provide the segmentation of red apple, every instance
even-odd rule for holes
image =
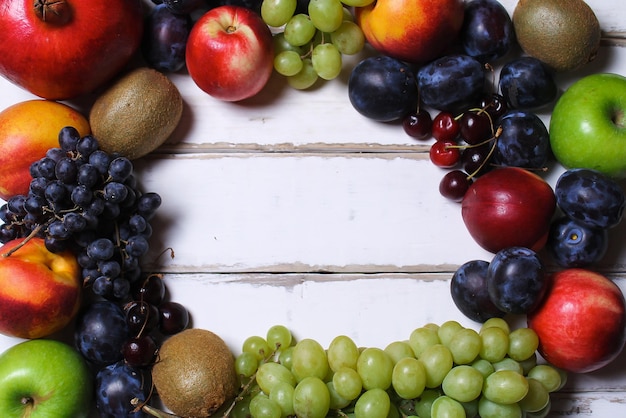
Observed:
[[[462,201],[462,218],[470,234],[479,245],[489,251],[495,253],[502,249],[517,246],[525,247],[538,251],[546,244],[551,219],[556,208],[556,201],[554,193],[550,185],[538,175],[517,167],[503,167],[491,171],[478,178],[469,188]]]
[[[204,91],[215,98],[226,101],[239,101],[256,95],[265,86],[273,71],[273,45],[271,31],[258,14],[246,8],[235,6],[219,6],[204,13],[194,25],[187,41],[186,54],[186,64],[189,74],[195,83]]]
[[[43,239],[33,238],[25,242],[23,239],[12,240],[0,247],[0,333],[10,336],[22,338],[38,338],[48,336],[66,327],[77,313],[80,306],[82,287],[80,279],[80,267],[73,253],[65,252],[57,254],[49,252],[45,246]],[[20,249],[16,247],[26,242]]]
[[[398,59],[414,63],[425,63],[441,56],[456,38],[461,29],[464,17],[464,0],[378,0],[366,6],[355,8],[355,17],[367,40],[374,48],[383,54]]]
[[[613,281],[598,273],[586,269],[572,268],[557,272],[551,276],[551,286],[542,304],[528,315],[528,326],[536,332],[539,338],[539,353],[549,362],[555,366],[574,373],[583,373],[600,369],[615,359],[621,352],[626,341],[626,310],[624,296],[620,289]]]
[[[91,92],[117,74],[128,62],[140,45],[143,29],[142,0],[3,0],[0,15],[0,31],[3,37],[0,47],[0,74],[16,84],[38,96],[49,99],[67,99]]]

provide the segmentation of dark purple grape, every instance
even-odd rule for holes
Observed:
[[[94,197],[93,192],[90,188],[84,185],[79,185],[74,188],[71,194],[71,199],[74,204],[82,208],[87,208],[92,202]]]
[[[553,76],[549,69],[538,59],[528,56],[524,56],[510,61],[505,64],[501,70],[499,78],[499,88],[509,107],[513,109],[534,110],[542,107],[554,101],[558,90]]]
[[[547,162],[551,152],[549,134],[545,125],[541,119],[535,114],[531,112],[518,110],[508,112],[501,118],[500,123],[501,132],[496,142],[495,159],[498,164],[506,166],[519,167],[527,169],[536,169],[543,168]]]
[[[76,128],[71,126],[68,126],[61,129],[58,136],[59,145],[63,151],[70,152],[76,151],[76,145],[81,138],[80,134]]]
[[[76,179],[77,184],[85,186],[89,188],[96,186],[101,179],[101,176],[98,170],[93,164],[85,163],[79,167]]]
[[[353,69],[348,80],[348,91],[349,99],[354,108],[363,116],[377,121],[386,122],[400,120],[417,108],[418,96],[414,74],[408,65],[399,60],[385,56],[363,58]]]
[[[127,187],[123,184],[115,181],[111,181],[104,186],[103,193],[105,200],[114,203],[120,203],[124,201],[128,195],[128,191]]]
[[[108,301],[96,301],[87,306],[78,316],[75,331],[75,344],[77,348],[86,359],[97,365],[105,365],[114,363],[122,359],[121,347],[130,337],[129,330],[123,310],[115,303]]]
[[[43,177],[49,180],[53,180],[56,179],[56,175],[55,171],[56,165],[56,161],[48,157],[44,157],[35,163],[37,168],[37,176],[32,177]]]
[[[130,365],[122,361],[120,361],[109,365],[99,370],[96,375],[95,381],[96,407],[101,417],[111,417],[142,418],[146,416],[141,410],[134,412],[138,406],[134,402],[141,404],[147,401],[152,386],[150,373],[142,369]]]
[[[456,54],[442,57],[420,68],[417,74],[420,98],[425,105],[434,109],[455,112],[466,109],[477,103],[485,95],[485,72],[481,63],[468,55]]]
[[[141,49],[144,58],[150,67],[162,72],[175,72],[181,70],[185,65],[185,54],[188,37],[192,26],[192,21],[188,14],[177,14],[171,11],[165,3],[154,8],[148,16],[145,23]]]
[[[469,55],[484,63],[490,62],[503,57],[509,52],[515,37],[512,21],[507,11],[498,0],[472,0],[466,3],[464,19],[460,35],[464,52]]]
[[[113,257],[115,250],[115,246],[111,240],[107,238],[99,238],[94,241],[87,246],[87,254],[95,260],[101,261],[108,260]]]
[[[620,223],[626,206],[626,199],[622,187],[614,180],[597,170],[579,168],[568,170],[561,174],[555,186],[555,194],[559,208],[568,216],[588,226],[596,228],[612,228]]]
[[[455,304],[460,311],[471,320],[482,323],[491,318],[496,317],[502,317],[506,314],[501,310],[491,301],[487,286],[487,270],[489,266],[489,262],[481,260],[472,260],[461,265],[454,273],[451,280],[451,292],[452,298]]]
[[[126,243],[125,250],[130,256],[139,258],[147,253],[149,248],[149,244],[146,238],[141,235],[133,235],[128,238]]]
[[[76,145],[76,149],[79,154],[84,158],[88,159],[89,155],[99,149],[99,145],[97,139],[92,135],[86,135],[79,140]]]
[[[537,253],[530,249],[523,247],[509,247],[497,252],[490,263],[487,272],[487,285],[490,298],[494,305],[506,313],[519,314],[526,314],[530,312],[540,304],[548,288],[548,280],[545,268]]]
[[[603,258],[608,249],[608,233],[607,229],[590,227],[583,224],[566,216],[564,216],[553,221],[550,229],[546,246],[547,251],[558,265],[565,268],[577,268],[586,267],[598,262]]]
[[[182,331],[189,325],[189,314],[187,309],[181,304],[176,302],[169,301],[167,302],[163,302],[159,307],[160,317],[159,330],[165,335],[172,335]]]
[[[156,193],[150,192],[141,195],[137,202],[137,213],[143,216],[147,219],[150,219],[154,215],[156,211],[160,206],[162,202],[160,195]]]
[[[0,243],[6,243],[12,240],[17,238],[18,236],[19,229],[15,226],[10,224],[1,224],[0,227]]]
[[[83,230],[87,227],[87,221],[79,213],[73,212],[69,212],[64,215],[62,219],[63,226],[71,233],[79,232]]]
[[[111,160],[111,156],[106,152],[101,150],[97,150],[92,153],[89,157],[88,162],[96,168],[100,174],[104,176],[108,174],[109,165]]]

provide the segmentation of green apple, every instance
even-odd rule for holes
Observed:
[[[583,77],[570,86],[558,100],[553,110],[550,122],[550,142],[555,157],[565,168],[584,168],[595,169],[615,178],[626,178],[626,77],[610,73],[598,73]]]
[[[50,418],[76,418],[89,416],[93,389],[93,381],[91,372],[81,355],[69,345],[59,341],[50,339],[36,339],[23,341],[9,348],[0,355],[0,418]]]

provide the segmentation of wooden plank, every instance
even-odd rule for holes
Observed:
[[[151,158],[138,163],[138,171],[144,190],[160,193],[164,197],[147,262],[162,271],[219,272],[253,272],[260,271],[283,272],[406,272],[451,271],[456,266],[472,259],[490,260],[493,255],[480,248],[469,235],[462,221],[460,205],[440,197],[437,184],[445,171],[434,166],[423,154],[414,153],[332,155],[300,154],[201,154],[172,156],[168,158]],[[626,222],[611,231],[611,250],[599,266],[602,270],[619,271],[626,267],[626,248],[623,244]],[[176,258],[156,257],[168,246],[174,249]],[[553,185],[561,170],[556,167],[546,178]]]

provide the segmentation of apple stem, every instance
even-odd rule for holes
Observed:
[[[617,127],[622,129],[626,127],[626,116],[623,110],[619,109],[618,109],[614,111],[614,113],[612,119],[613,122]]]
[[[58,25],[63,25],[69,22],[72,16],[70,4],[65,0],[34,0],[33,6],[35,14],[42,22]]]

